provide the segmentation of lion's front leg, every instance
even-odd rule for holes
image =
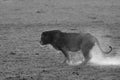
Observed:
[[[65,58],[63,62],[64,63],[66,63],[70,61],[70,57],[69,56],[68,51],[64,50],[62,50],[63,55],[64,53]]]

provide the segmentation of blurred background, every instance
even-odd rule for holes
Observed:
[[[73,22],[77,23],[84,22],[90,22],[94,21],[96,22],[113,23],[119,23],[120,19],[120,0],[0,0],[0,23],[26,23],[24,24],[33,23],[40,23],[63,22]]]

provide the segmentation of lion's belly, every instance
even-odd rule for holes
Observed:
[[[69,45],[69,51],[75,52],[80,50],[80,46],[77,44],[71,44],[73,45]]]

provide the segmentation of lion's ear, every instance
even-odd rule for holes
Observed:
[[[61,31],[59,30],[54,30],[52,31],[56,34],[57,33],[61,33]]]

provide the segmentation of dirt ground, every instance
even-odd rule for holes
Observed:
[[[76,32],[80,30],[71,30],[71,26],[63,24],[57,24],[55,25],[51,24],[46,25],[40,24],[21,25],[11,24],[8,24],[4,25],[0,25],[1,26],[0,29],[0,76],[1,80],[119,80],[120,78],[119,74],[120,72],[120,67],[112,66],[93,66],[89,65],[83,66],[79,66],[79,69],[76,68],[71,66],[61,64],[64,59],[64,57],[62,54],[58,54],[56,50],[52,48],[49,48],[49,46],[43,47],[41,47],[39,43],[40,39],[41,32],[44,30],[57,29],[70,32]],[[107,38],[114,39],[115,42],[116,40],[116,46],[113,46],[114,50],[118,48],[117,46],[120,40],[119,39],[119,34],[117,38],[115,35],[105,35],[104,36],[104,40],[107,36]],[[92,28],[90,25],[86,27],[79,27],[77,23],[77,25],[75,29],[79,28],[83,29],[84,28],[91,28],[92,30],[93,25],[97,26],[96,28],[100,28],[98,27],[101,26],[105,27],[105,25],[101,24],[102,25],[98,24],[98,26],[96,24],[92,24]],[[111,27],[106,25],[106,27],[112,28],[112,31],[119,31],[119,28]]]
[[[40,36],[42,32],[48,30],[57,29],[68,32],[77,32],[81,31],[84,32],[88,32],[92,34],[98,38],[101,44],[102,48],[106,49],[106,45],[111,45],[113,48],[113,52],[109,55],[115,55],[120,56],[120,35],[119,37],[120,31],[120,0],[0,0],[0,80],[120,80],[120,66],[93,66],[91,65],[79,66],[79,68],[75,68],[75,67],[62,64],[63,59],[64,61],[64,57],[62,54],[58,54],[56,50],[48,46],[44,47],[41,47],[39,43],[40,39]]]

